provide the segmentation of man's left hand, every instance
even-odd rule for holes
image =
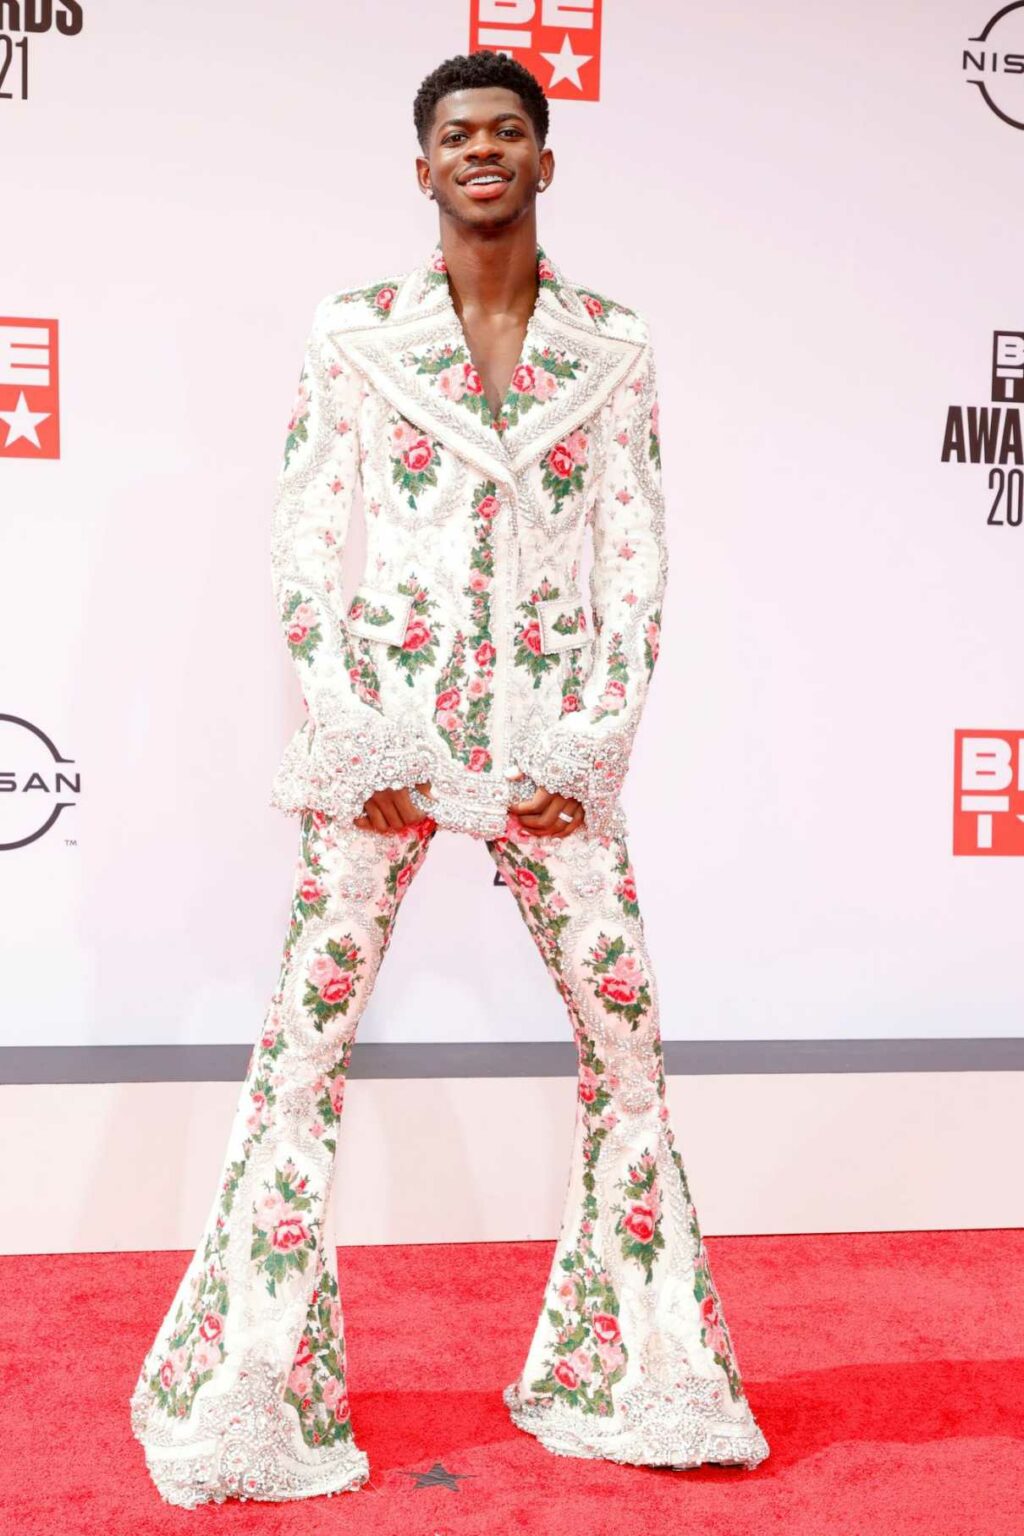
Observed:
[[[508,809],[515,814],[526,830],[538,836],[564,837],[574,832],[584,822],[584,811],[580,802],[576,799],[549,792],[543,786],[539,786],[534,796],[525,801],[510,803]],[[560,810],[570,814],[571,819],[567,820],[559,816]]]

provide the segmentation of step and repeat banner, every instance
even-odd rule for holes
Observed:
[[[437,212],[415,189],[412,101],[421,78],[445,57],[487,46],[523,60],[551,95],[555,180],[539,204],[541,241],[565,274],[644,312],[658,355],[670,567],[660,660],[624,793],[635,879],[660,986],[664,1036],[708,1039],[1017,1034],[1024,995],[1019,953],[1024,814],[1021,616],[1024,567],[1024,316],[1017,199],[1024,158],[1024,2],[991,8],[982,0],[718,8],[666,0],[457,0],[158,6],[118,0],[5,0],[0,5],[0,540],[0,721],[1,1041],[8,1045],[251,1040],[278,974],[299,826],[269,806],[270,779],[303,706],[271,597],[270,511],[309,320],[322,295],[408,270],[433,247]],[[569,1038],[563,1006],[482,843],[442,833],[406,905],[359,1034],[365,1040],[528,1040]],[[342,566],[348,594],[362,570],[358,521]]]

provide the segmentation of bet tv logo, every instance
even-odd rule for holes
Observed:
[[[1024,855],[1024,731],[1001,731],[957,730],[955,736],[953,854],[958,855]]]
[[[987,466],[986,487],[991,496],[986,522],[989,526],[1024,527],[1024,386],[1024,330],[998,330],[993,333],[990,393],[991,404],[950,404],[947,408],[940,462]]]
[[[58,325],[56,320],[22,319],[0,316],[0,457],[59,459]]]
[[[994,333],[992,388],[991,395],[993,402],[1024,403],[1024,332],[1012,331],[998,331]]]
[[[532,73],[551,99],[599,100],[601,39],[601,0],[470,0],[470,52],[487,50],[512,56]]]

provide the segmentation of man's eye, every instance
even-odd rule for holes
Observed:
[[[442,144],[449,144],[458,139],[465,137],[465,134],[460,131],[454,131],[445,135],[442,140]],[[523,136],[522,130],[514,127],[510,127],[499,130],[499,134],[511,134],[512,136],[519,137]]]

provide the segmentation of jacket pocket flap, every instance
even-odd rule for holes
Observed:
[[[588,644],[591,640],[584,606],[576,597],[569,598],[545,599],[536,604],[540,626],[542,651],[547,653]]]
[[[352,597],[346,617],[346,626],[351,633],[401,646],[406,632],[413,600],[412,596],[393,590],[375,589],[361,583]]]

